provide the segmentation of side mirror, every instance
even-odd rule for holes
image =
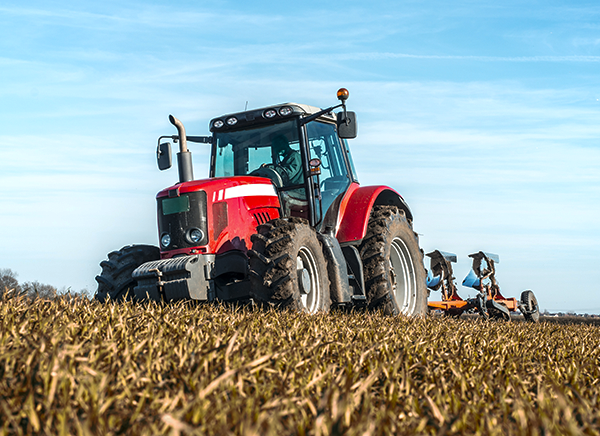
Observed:
[[[158,166],[161,171],[168,169],[172,166],[172,160],[171,143],[160,143],[157,148],[157,156]]]
[[[338,134],[340,138],[345,139],[351,139],[356,138],[357,134],[357,125],[356,116],[355,112],[349,111],[346,111],[337,113],[337,122]]]

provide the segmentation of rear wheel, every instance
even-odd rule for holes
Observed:
[[[101,302],[105,302],[109,300],[116,301],[130,300],[135,298],[133,289],[137,283],[132,277],[133,271],[139,266],[149,261],[160,259],[160,251],[158,247],[147,245],[130,245],[108,254],[108,259],[101,262],[102,271],[100,275],[95,278],[98,283],[97,291],[95,295],[95,299]]]
[[[524,310],[523,314],[526,321],[534,322],[535,323],[539,322],[539,308],[537,300],[534,294],[531,290],[526,290],[521,293],[521,306],[523,306]]]
[[[394,206],[375,206],[371,212],[366,235],[360,247],[360,252],[364,268],[365,284],[369,308],[383,310],[385,314],[424,315],[427,310],[426,274],[423,264],[423,254],[418,245],[418,239],[406,217],[405,212]]]
[[[249,258],[251,289],[252,295],[260,303],[312,313],[329,310],[330,304],[329,283],[326,260],[315,230],[311,228],[305,220],[291,217],[289,220],[277,219],[257,227],[258,233],[252,236],[253,248],[248,252]]]

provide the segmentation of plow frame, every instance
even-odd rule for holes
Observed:
[[[442,301],[428,301],[428,310],[441,310],[446,316],[459,317],[464,313],[477,313],[485,319],[489,318],[510,320],[510,313],[518,310],[525,315],[529,314],[528,309],[515,298],[507,298],[503,296],[495,276],[495,264],[499,262],[499,256],[494,254],[481,251],[469,255],[473,260],[472,270],[463,282],[464,286],[471,287],[479,291],[475,298],[464,299],[459,296],[453,273],[452,264],[456,262],[457,256],[452,253],[436,250],[426,254],[430,259],[430,268],[427,281],[427,287],[432,290],[441,290]]]

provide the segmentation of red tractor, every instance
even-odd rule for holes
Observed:
[[[125,299],[165,301],[191,300],[204,301],[242,301],[306,311],[312,313],[336,307],[381,309],[390,314],[418,315],[427,312],[426,275],[417,236],[412,227],[412,213],[401,195],[388,186],[360,186],[346,140],[357,136],[356,114],[345,109],[348,90],[341,88],[337,95],[341,103],[323,110],[308,105],[288,103],[221,116],[210,121],[211,136],[186,136],[183,124],[171,115],[169,120],[177,129],[178,135],[160,137],[158,143],[158,165],[161,170],[171,167],[171,143],[161,141],[169,139],[180,145],[177,155],[180,182],[157,193],[158,223],[160,247],[133,245],[111,253],[101,264],[102,272],[96,279],[99,285],[95,298],[101,301]],[[189,142],[209,144],[212,148],[209,179],[194,180]]]

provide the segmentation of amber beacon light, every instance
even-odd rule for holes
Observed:
[[[342,101],[344,101],[348,99],[349,95],[349,91],[345,88],[340,88],[337,92],[337,98]]]

